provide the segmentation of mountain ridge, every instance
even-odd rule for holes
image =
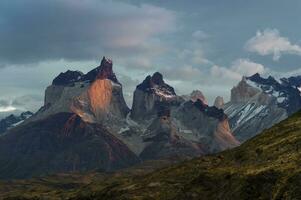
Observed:
[[[122,85],[117,79],[113,70],[113,62],[104,56],[99,66],[84,74],[78,71],[67,71],[56,76],[51,85],[46,88],[44,106],[20,126],[7,132],[6,136],[0,138],[0,149],[2,172],[13,171],[17,173],[1,173],[0,177],[9,178],[18,178],[42,175],[46,173],[65,172],[72,170],[92,170],[98,167],[108,171],[130,166],[142,160],[169,158],[175,157],[181,159],[194,157],[216,152],[237,146],[239,143],[231,132],[226,114],[221,109],[205,104],[205,98],[200,92],[196,92],[187,100],[177,95],[172,87],[165,82],[162,74],[156,72],[152,75],[146,76],[145,80],[137,86],[134,95],[132,111],[127,107],[123,95]],[[33,157],[38,161],[49,155],[48,161],[52,161],[47,166],[41,165],[29,165]],[[15,149],[17,156],[10,158],[13,150],[12,145],[18,145]],[[112,154],[113,159],[104,160],[103,158]],[[77,146],[90,150],[80,152]],[[124,160],[123,157],[128,157],[129,161]],[[62,160],[66,156],[71,159]],[[69,138],[62,141],[59,138]],[[118,148],[112,152],[112,147]],[[120,152],[121,157],[115,152]],[[18,139],[22,135],[22,140]],[[91,159],[89,164],[87,159]],[[89,144],[93,146],[84,146]]]
[[[111,174],[108,176],[98,172],[93,172],[86,174],[64,174],[25,181],[25,183],[20,181],[6,182],[0,182],[0,197],[9,197],[12,199],[24,198],[31,199],[37,199],[50,196],[54,199],[66,198],[75,200],[78,199],[124,200],[135,199],[163,199],[205,199],[209,200],[218,199],[232,199],[230,200],[251,199],[275,200],[282,199],[299,199],[301,196],[300,189],[301,185],[300,181],[301,173],[300,169],[301,143],[301,110],[282,122],[267,130],[236,148],[213,155],[206,156],[183,162],[147,173],[148,167],[144,169],[139,167],[135,169]],[[31,192],[27,189],[23,189],[27,184],[35,193]]]
[[[297,81],[301,78],[297,77],[283,78],[278,81],[270,75],[268,78],[262,78],[258,73],[248,77],[243,77],[241,81],[231,91],[231,100],[223,106],[224,112],[228,115],[231,129],[239,141],[243,142],[255,136],[265,129],[269,128],[290,116],[301,108],[301,92],[298,88],[297,84],[301,83]],[[295,80],[290,82],[289,80]]]

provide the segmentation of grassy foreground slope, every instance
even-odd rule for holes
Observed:
[[[40,191],[40,195],[36,192],[26,197],[41,197],[44,193],[44,198],[48,197],[60,199],[69,199],[132,200],[145,200],[160,199],[169,200],[202,199],[206,200],[215,199],[227,200],[244,199],[301,199],[301,111],[293,116],[245,143],[237,148],[214,155],[200,158],[185,162],[150,173],[118,173],[108,177],[104,178],[100,175],[94,175],[86,183],[82,180],[88,179],[89,175],[82,175],[76,179],[72,179],[69,184],[73,183],[76,180],[80,182],[78,185],[71,185],[69,189],[60,188],[52,191],[50,188],[55,186],[47,184],[43,185],[47,189],[35,188]],[[67,177],[63,182],[68,185]],[[48,195],[44,192],[49,191]]]

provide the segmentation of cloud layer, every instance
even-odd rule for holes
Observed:
[[[70,60],[80,60],[99,59],[100,55],[124,56],[128,56],[140,54],[152,54],[162,48],[155,40],[158,34],[166,33],[170,31],[174,28],[175,16],[173,12],[166,9],[150,5],[143,4],[138,6],[109,0],[100,1],[96,0],[63,0],[40,1],[32,0],[23,1],[11,0],[3,0],[0,4],[0,62],[3,64],[34,62],[63,59]]]
[[[197,1],[120,0],[0,0],[0,75],[0,99],[7,98],[12,102],[18,96],[33,94],[43,96],[43,91],[56,75],[68,69],[86,72],[97,66],[101,57],[105,56],[112,57],[114,64],[114,70],[119,79],[123,83],[125,96],[130,106],[134,87],[148,75],[158,71],[162,73],[168,82],[176,89],[178,94],[185,94],[196,89],[202,90],[210,101],[218,95],[226,97],[230,95],[230,88],[240,80],[243,75],[249,76],[257,72],[264,73],[271,72],[284,77],[287,71],[291,76],[300,72],[301,54],[299,42],[301,32],[297,22],[301,7],[299,0],[293,0],[289,2],[268,0],[256,0],[248,2],[238,1],[234,5],[227,2],[216,2],[208,0]],[[39,106],[41,101],[27,101],[29,106],[35,104]],[[277,30],[286,31],[285,37]],[[256,36],[252,34],[260,28]],[[265,29],[272,26],[278,29]],[[233,7],[240,12],[233,12]],[[272,2],[273,10],[269,9]],[[22,108],[27,105],[17,105]],[[283,12],[284,8],[290,12]]]
[[[257,31],[256,36],[252,37],[246,44],[245,47],[248,51],[257,53],[260,55],[264,56],[269,55],[273,55],[273,60],[277,61],[278,60],[279,60],[282,54],[290,54],[301,55],[301,46],[294,44],[291,43],[288,38],[284,37],[282,37],[277,29],[266,29],[263,31]]]
[[[250,76],[256,73],[264,74],[266,70],[264,66],[258,63],[253,62],[247,59],[239,59],[234,61],[230,67],[223,67],[215,65],[211,68],[211,75],[216,78],[216,80],[228,82],[233,83],[234,81],[238,81],[241,80],[242,76]]]

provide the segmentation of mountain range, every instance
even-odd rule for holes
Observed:
[[[232,89],[230,102],[226,103],[223,108],[229,117],[230,126],[236,138],[241,142],[243,142],[253,137],[261,132],[265,129],[272,127],[275,124],[285,119],[289,116],[301,109],[301,76],[287,78],[283,78],[278,81],[274,78],[270,76],[267,78],[262,78],[258,73],[250,77],[243,77],[242,81]]]
[[[25,111],[27,112],[22,112],[20,115],[12,114],[0,120],[0,135],[4,133],[8,130],[19,125],[27,119],[33,115],[33,113],[29,111]]]
[[[187,199],[197,200],[201,199],[225,199],[229,200],[254,199],[270,200],[289,199],[300,199],[301,195],[300,189],[301,185],[300,179],[301,175],[300,167],[301,123],[301,112],[298,112],[287,119],[249,140],[239,147],[216,154],[202,157],[169,166],[162,160],[146,162],[143,164],[110,174],[99,171],[92,171],[85,173],[79,173],[59,174],[27,180],[0,181],[0,198],[7,199],[69,199],[74,200],[85,199],[108,200],[155,199],[159,200],[174,199],[178,200]],[[166,167],[158,169],[158,165]]]
[[[44,105],[35,113],[23,122],[15,122],[10,125],[21,123],[13,128],[6,128],[5,134],[0,137],[0,178],[25,178],[56,173],[75,172],[94,170],[99,170],[108,172],[126,168],[151,160],[182,160],[215,153],[239,146],[240,144],[291,115],[301,107],[300,84],[300,77],[282,78],[280,83],[271,77],[264,79],[259,74],[249,77],[244,77],[240,83],[231,90],[231,102],[225,103],[222,97],[217,97],[214,106],[210,106],[202,92],[195,90],[189,95],[177,95],[173,87],[166,83],[162,74],[158,72],[148,76],[137,86],[133,96],[133,104],[131,110],[126,104],[123,95],[122,85],[113,71],[113,63],[110,59],[103,57],[99,66],[85,74],[79,71],[67,71],[56,76],[51,85],[46,88]]]

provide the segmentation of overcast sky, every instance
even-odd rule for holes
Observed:
[[[218,94],[229,101],[230,89],[237,84],[243,75],[248,76],[258,72],[266,76],[270,74],[278,77],[301,74],[301,23],[300,16],[301,0],[224,0],[126,0],[122,1],[100,0],[0,0],[0,112],[15,109],[37,109],[43,102],[44,90],[56,75],[68,69],[79,70],[86,72],[99,65],[102,55],[113,59],[115,72],[124,87],[125,96],[130,105],[133,91],[136,85],[144,79],[146,75],[159,71],[163,74],[167,82],[174,87],[178,94],[185,94],[197,89],[203,91],[210,103]]]

